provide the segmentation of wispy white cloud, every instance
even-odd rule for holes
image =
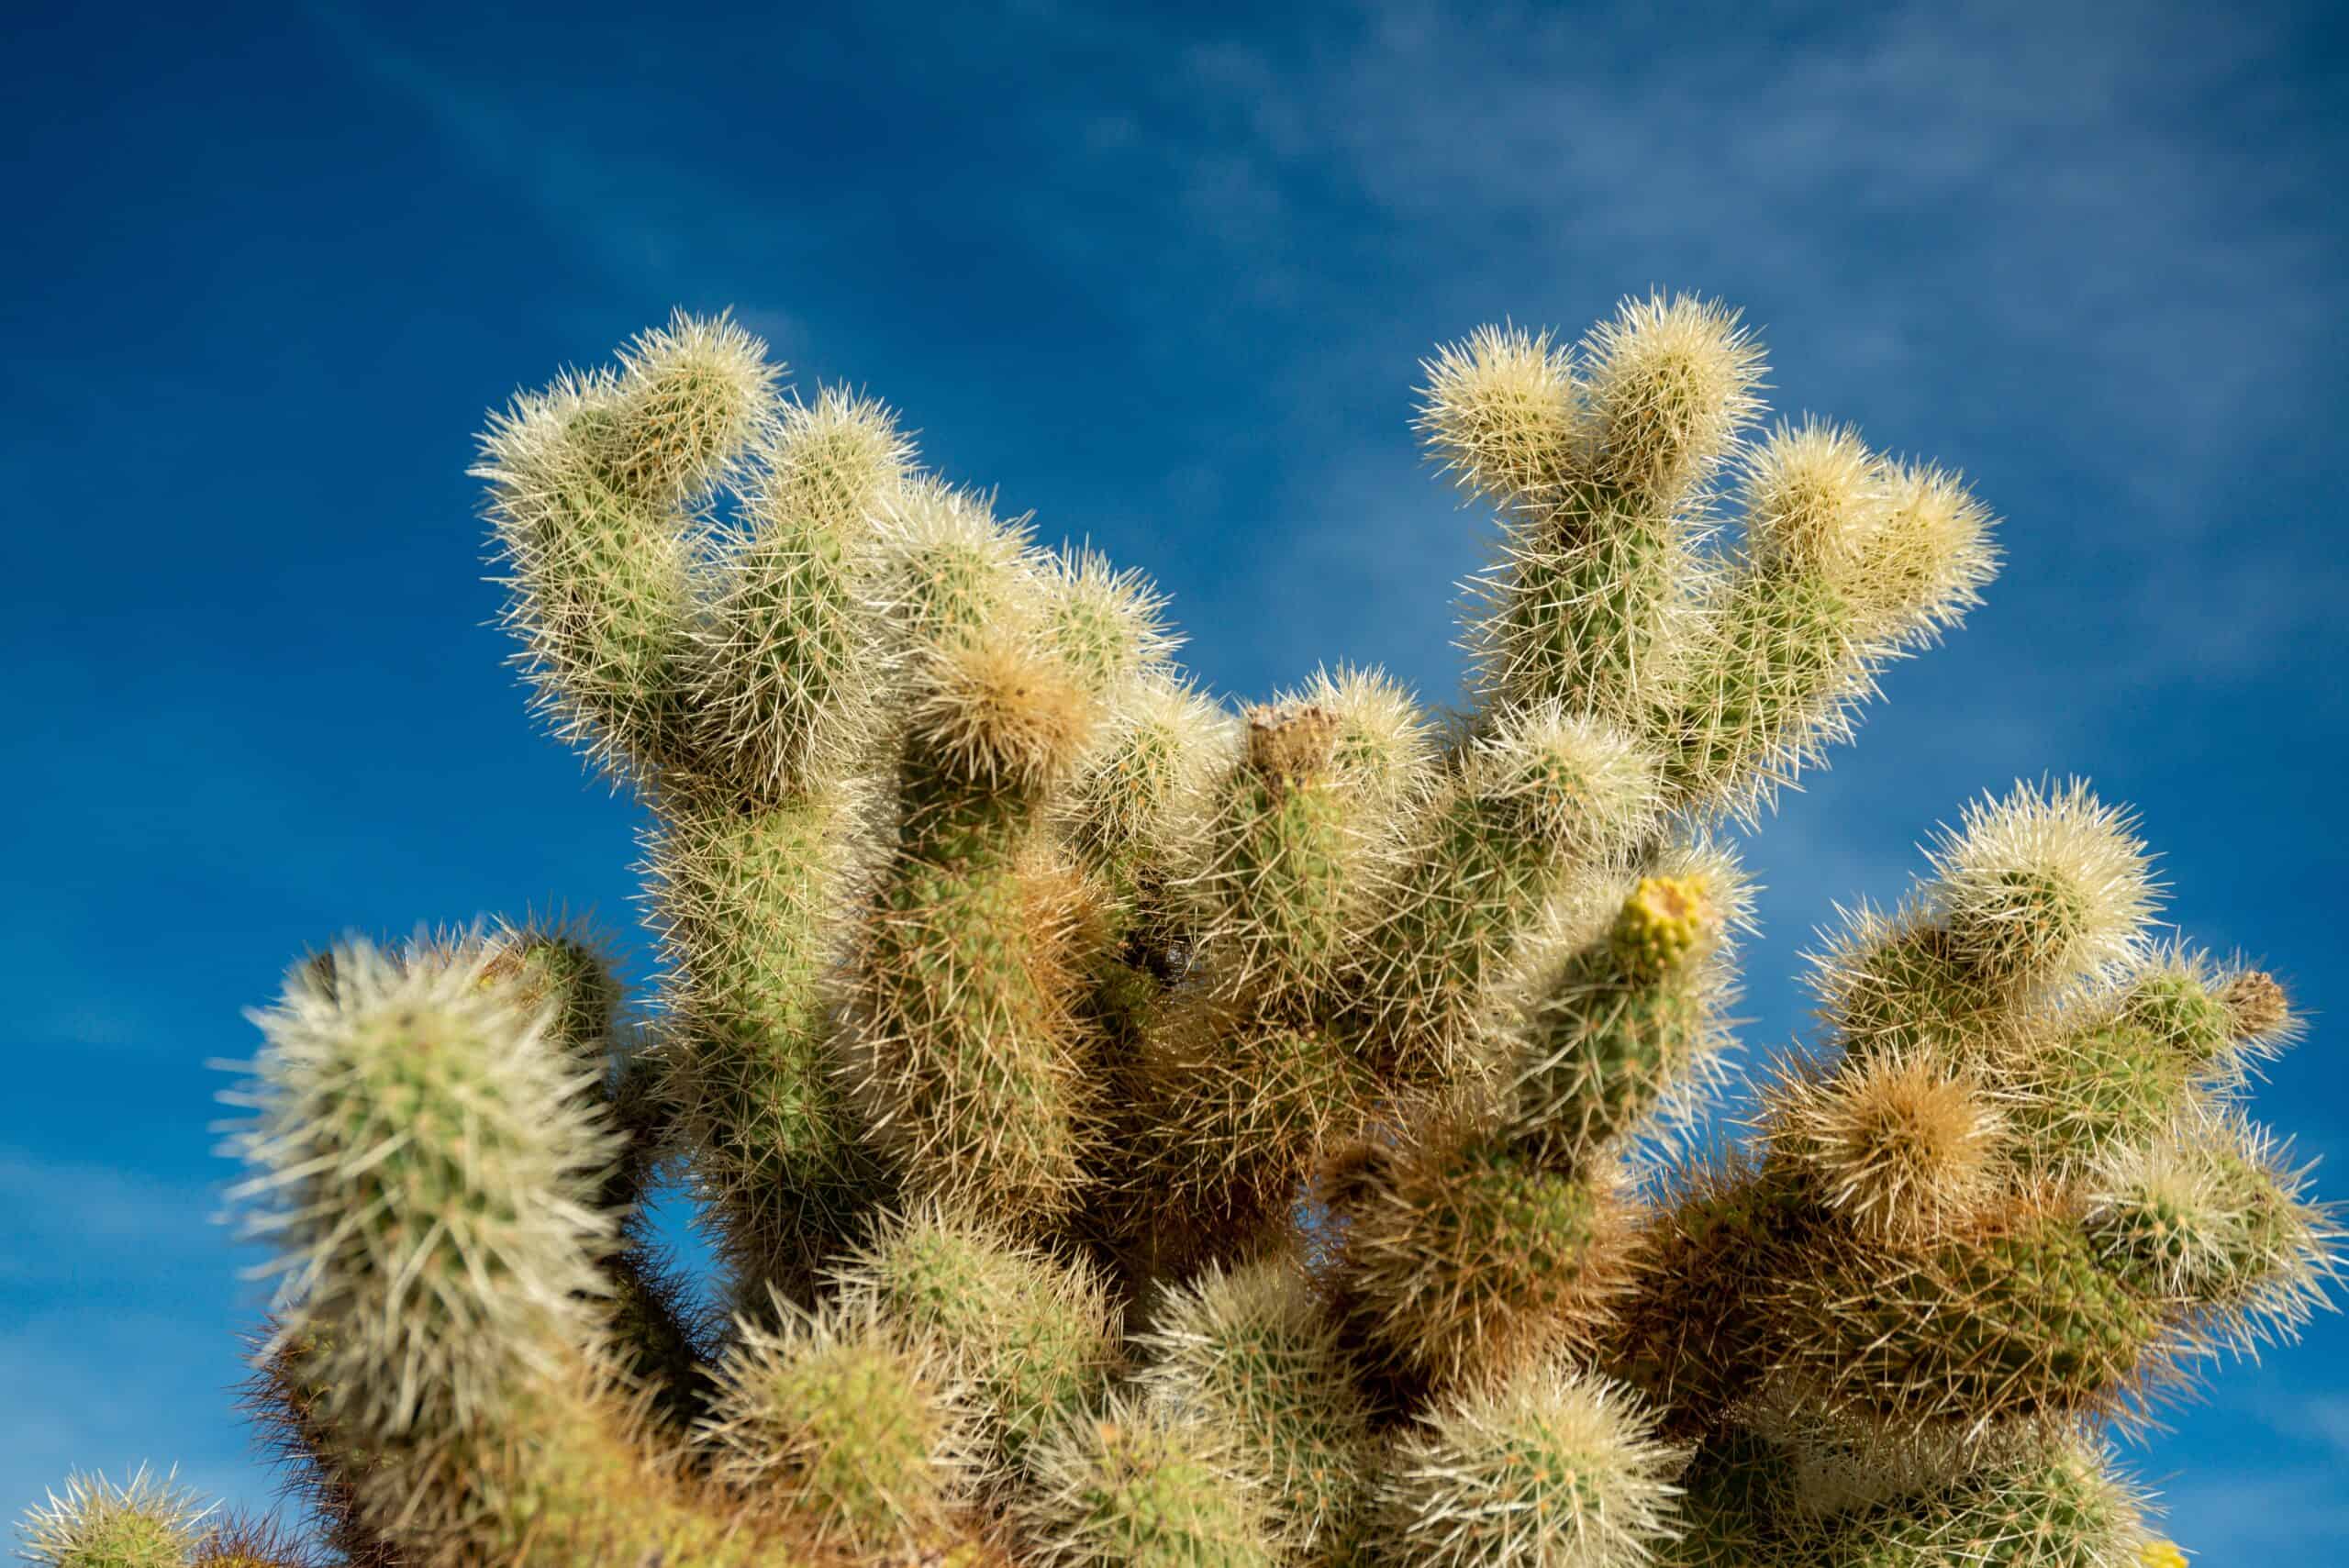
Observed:
[[[2253,127],[2307,114],[2265,68],[2291,42],[2285,16],[2241,15],[2176,48],[2163,26],[2115,28],[2107,11],[2067,4],[1826,11],[1773,6],[1688,23],[1516,6],[1480,11],[1393,0],[1278,39],[1174,29],[1155,19],[1029,6],[996,48],[1016,60],[1028,39],[1140,87],[1121,98],[1075,72],[992,96],[988,130],[1020,160],[996,195],[1015,217],[988,238],[1097,307],[1134,375],[1189,359],[1197,324],[1167,301],[1215,292],[1256,317],[1292,314],[1310,340],[1284,343],[1248,403],[1272,408],[1217,454],[1177,453],[1163,473],[1132,477],[1164,520],[1201,461],[1266,464],[1270,490],[1243,509],[1291,560],[1308,547],[1420,562],[1445,528],[1474,536],[1433,485],[1398,462],[1405,384],[1429,337],[1509,310],[1575,328],[1621,290],[1658,283],[1731,293],[1777,331],[1787,405],[1860,417],[1887,444],[1952,458],[1997,445],[2019,476],[2080,486],[2133,516],[2095,563],[2108,610],[2128,625],[2110,659],[2078,675],[2116,692],[2183,672],[2221,679],[2338,599],[2341,573],[2238,534],[2204,572],[2179,573],[2176,550],[2241,517],[2239,468],[2283,408],[2311,399],[2343,289],[2307,216],[2323,197],[2323,168],[2211,134],[2211,105]],[[977,196],[851,179],[760,183],[697,157],[686,107],[662,133],[637,117],[587,116],[549,83],[472,72],[383,27],[321,12],[352,59],[628,289],[696,293],[750,256],[798,258],[817,232],[840,254],[926,206]],[[1354,617],[1274,580],[1252,591],[1292,626],[1332,632]],[[2025,550],[2075,552],[2032,495],[1994,495]],[[745,313],[785,350],[823,332],[789,303],[748,298]],[[1425,584],[1392,572],[1363,587],[1397,611]],[[950,117],[978,95],[970,83],[916,77]],[[1393,488],[1364,508],[1361,474]]]
[[[0,1225],[0,1304],[35,1319],[50,1313],[62,1321],[172,1299],[209,1305],[232,1315],[258,1312],[265,1303],[269,1286],[250,1274],[268,1256],[265,1250],[244,1239],[226,1209],[225,1190],[235,1170],[224,1162],[216,1173],[173,1179],[134,1168],[0,1147],[0,1191],[8,1200]]]
[[[2332,1464],[2251,1469],[2217,1467],[2195,1470],[2163,1487],[2166,1525],[2199,1552],[2197,1560],[2213,1564],[2330,1561],[2310,1553],[2330,1551],[2332,1544],[2349,1537],[2349,1493],[2343,1492],[2340,1469]]]
[[[667,278],[690,266],[693,250],[706,225],[738,208],[721,183],[702,177],[688,161],[662,156],[633,137],[610,134],[611,127],[582,126],[555,104],[472,88],[459,72],[401,42],[396,31],[341,6],[312,6],[310,17],[367,77],[423,111],[448,139],[528,206],[564,242],[566,261],[589,256],[613,279]]]
[[[12,1243],[0,1258],[0,1281],[64,1280],[68,1269],[77,1273],[124,1261],[126,1253],[150,1267],[160,1255],[177,1255],[198,1250],[227,1256],[225,1234],[209,1220],[218,1203],[206,1184],[173,1182],[129,1169],[41,1156],[0,1146],[0,1190],[9,1195],[6,1232]]]
[[[2243,15],[2192,33],[2193,49],[2162,26],[2117,29],[2107,9],[2064,4],[1763,10],[1742,27],[1607,21],[1545,7],[1486,8],[1471,16],[1416,0],[1397,0],[1361,42],[1306,78],[1318,113],[1267,107],[1266,141],[1297,146],[1300,122],[1338,141],[1371,195],[1433,219],[1475,213],[1488,227],[1514,218],[1531,225],[1531,245],[1464,247],[1442,270],[1483,284],[1520,285],[1527,249],[1582,259],[1718,249],[1728,271],[1771,280],[1784,304],[1833,309],[1859,328],[1859,352],[1878,361],[1978,318],[2106,373],[2133,417],[2159,409],[2164,432],[2225,439],[2259,405],[2232,395],[2243,384],[2288,386],[2319,358],[2316,347],[2289,329],[2321,324],[2323,296],[2338,288],[2323,244],[2302,224],[2324,172],[2217,136],[2183,111],[2223,97],[2240,120],[2261,125],[2288,111],[2267,70],[2291,43],[2279,14]]]
[[[2349,1466],[2349,1392],[2311,1398],[2297,1402],[2290,1414],[2293,1426],[2301,1432],[2313,1436],[2322,1442],[2336,1463]]]
[[[1287,75],[1230,43],[1201,50],[1191,63],[1203,90],[1244,95],[1254,107],[1253,187],[1300,183],[1305,169],[1335,161],[1412,243],[1402,279],[1480,317],[1508,310],[1588,311],[1587,290],[1680,284],[1733,293],[1779,329],[1789,407],[1839,386],[1896,446],[1961,439],[2029,451],[2041,477],[2087,485],[2133,516],[2101,558],[2101,603],[2130,624],[2103,675],[2109,690],[2188,670],[2209,678],[2258,658],[2282,628],[2312,625],[2343,586],[2335,562],[2278,554],[2265,535],[2232,533],[2209,573],[2180,573],[2177,549],[2243,520],[2240,476],[2275,428],[2338,371],[2325,347],[2348,290],[2310,217],[2326,198],[2327,168],[2213,133],[2210,106],[2254,128],[2309,110],[2279,99],[2272,64],[2292,44],[2278,17],[2236,14],[2180,49],[2170,27],[2115,28],[2110,11],[2069,6],[1895,6],[1831,14],[1765,9],[1741,25],[1611,24],[1555,8],[1453,9],[1399,0]],[[1308,407],[1351,370],[1298,360],[1291,406]],[[2019,550],[2043,548],[2032,496],[1992,497],[2021,519]],[[1374,328],[1355,350],[1393,357]],[[1327,477],[1305,473],[1292,482],[1309,494]]]
[[[158,1474],[177,1467],[177,1481],[205,1500],[265,1512],[275,1496],[273,1479],[250,1457],[247,1437],[228,1418],[232,1385],[242,1374],[233,1345],[173,1305],[141,1309],[113,1303],[101,1311],[87,1307],[39,1312],[0,1327],[0,1407],[10,1415],[0,1426],[0,1505],[12,1510],[39,1501],[75,1472],[96,1472],[121,1483],[143,1462]]]
[[[208,1182],[170,1180],[129,1169],[0,1148],[0,1506],[29,1504],[76,1470],[97,1470],[120,1482],[142,1462],[160,1473],[176,1464],[179,1481],[204,1497],[239,1506],[266,1506],[271,1482],[250,1460],[246,1435],[229,1415],[243,1368],[229,1323],[260,1302],[261,1286],[239,1284],[238,1270],[256,1256],[213,1220],[219,1192]]]

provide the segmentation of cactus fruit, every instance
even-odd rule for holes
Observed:
[[[1881,668],[1957,625],[1998,566],[1990,514],[1950,471],[1886,459],[1848,428],[1813,420],[1761,432],[1759,341],[1715,302],[1634,298],[1580,342],[1490,327],[1429,360],[1419,427],[1464,494],[1499,514],[1500,551],[1472,586],[1466,706],[1439,717],[1376,670],[1329,668],[1235,712],[1184,676],[1156,591],[1086,550],[1047,551],[985,496],[926,472],[889,407],[836,387],[797,396],[740,326],[685,316],[492,417],[478,471],[537,708],[651,812],[644,871],[662,966],[649,1006],[626,997],[600,939],[560,919],[336,946],[288,972],[228,1145],[253,1171],[237,1198],[286,1276],[246,1391],[321,1545],[355,1568],[797,1567],[1472,1568],[2132,1568],[2183,1562],[2109,1451],[2206,1351],[2289,1336],[2338,1272],[2338,1221],[2243,1106],[2252,1067],[2300,1032],[2276,978],[2149,938],[2157,891],[2132,819],[2077,783],[2026,784],[1967,806],[1900,900],[1852,910],[1816,957],[1817,1038],[1769,1065],[1746,1138],[1686,1150],[1725,1051],[1750,889],[1714,830],[1757,818],[1854,723]],[[303,1568],[312,1551],[273,1520],[216,1520],[143,1471],[124,1486],[79,1476],[24,1521],[24,1556],[45,1568]],[[685,1178],[717,1243],[719,1310],[700,1306],[644,1233],[646,1196]]]

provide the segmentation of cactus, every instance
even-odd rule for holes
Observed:
[[[33,1510],[26,1521],[23,1556],[29,1562],[71,1568],[168,1568],[187,1562],[204,1536],[199,1527],[206,1511],[191,1493],[152,1477],[142,1466],[120,1487],[99,1477],[70,1476],[63,1499],[52,1494],[47,1507]]]
[[[644,868],[662,972],[644,1006],[623,995],[603,940],[561,919],[338,944],[290,969],[239,1103],[240,1207],[285,1275],[246,1392],[325,1551],[356,1565],[1138,1564],[1596,1568],[2180,1562],[2112,1451],[2210,1351],[2290,1336],[2337,1272],[2335,1216],[2243,1105],[2250,1067],[2299,1032],[2275,978],[2149,936],[2157,894],[2132,820],[2077,783],[2027,784],[1968,806],[1895,906],[1856,906],[1815,957],[1818,1038],[1768,1064],[1747,1138],[1684,1149],[1726,1054],[1749,888],[1714,829],[1747,822],[1852,729],[1881,668],[1956,626],[1996,569],[1990,514],[1949,471],[1890,461],[1820,421],[1759,432],[1760,343],[1719,304],[1633,299],[1579,344],[1489,328],[1430,360],[1419,423],[1436,462],[1500,520],[1499,556],[1472,586],[1466,704],[1437,716],[1378,671],[1328,669],[1234,713],[1181,675],[1157,594],[1086,550],[1048,552],[982,495],[926,472],[889,408],[835,387],[801,401],[739,326],[684,317],[493,417],[480,470],[537,708],[651,813]],[[293,1568],[316,1555],[277,1520],[218,1519],[142,1471],[121,1485],[79,1474],[24,1521],[23,1555],[49,1568]],[[645,1195],[673,1172],[686,1179],[716,1241],[722,1312],[699,1308],[643,1231]]]

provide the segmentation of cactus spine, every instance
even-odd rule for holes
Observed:
[[[2027,785],[1968,806],[1896,906],[1854,908],[1818,956],[1819,1047],[1772,1064],[1748,1140],[1697,1161],[1675,1151],[1724,1052],[1748,890],[1713,827],[1754,818],[1853,725],[1880,668],[1956,625],[1996,568],[1989,514],[1950,472],[1885,459],[1848,428],[1812,421],[1760,434],[1760,344],[1716,303],[1635,298],[1578,344],[1490,328],[1431,358],[1419,420],[1436,461],[1500,519],[1501,554],[1474,585],[1468,702],[1441,718],[1377,671],[1328,669],[1235,714],[1185,681],[1154,591],[1085,550],[1046,552],[984,497],[927,472],[886,406],[833,387],[799,400],[739,326],[684,317],[493,417],[480,470],[536,706],[653,815],[644,869],[663,965],[651,1006],[631,1006],[596,939],[559,920],[338,946],[291,969],[240,1103],[241,1203],[286,1276],[249,1393],[334,1554],[369,1568],[1066,1563],[1174,1568],[1757,1568],[2177,1562],[2104,1440],[2130,1430],[2204,1350],[2289,1335],[2336,1271],[2335,1219],[2243,1105],[2249,1066],[2299,1033],[2274,977],[2148,937],[2156,892],[2132,821],[2077,784]],[[142,1472],[122,1485],[79,1475],[25,1519],[23,1555],[49,1568],[295,1568],[309,1549],[269,1521],[217,1520]],[[671,1171],[687,1177],[718,1242],[724,1311],[697,1308],[642,1232],[644,1195]]]

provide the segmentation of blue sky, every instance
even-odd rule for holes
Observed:
[[[1628,291],[1684,288],[1742,305],[1768,343],[1776,408],[1855,421],[1875,445],[1956,465],[2005,520],[2006,573],[1950,646],[1893,671],[1861,734],[1755,840],[1767,937],[1751,953],[1749,1053],[1802,1028],[1794,957],[1836,899],[1897,896],[1929,827],[2014,777],[2078,773],[2140,808],[2187,934],[2271,962],[2318,1019],[2258,1103],[2349,1198],[2349,982],[2338,783],[2349,762],[2349,571],[2343,564],[2345,40],[2321,6],[1779,5],[1602,12],[1396,3],[1348,7],[745,8],[739,14],[476,3],[462,6],[14,8],[0,95],[14,239],[0,248],[0,494],[7,497],[0,638],[16,674],[0,792],[15,896],[0,902],[13,1084],[0,1119],[0,1512],[34,1501],[72,1467],[157,1463],[235,1501],[269,1496],[227,1392],[261,1294],[221,1226],[213,1059],[245,1057],[284,962],[323,937],[568,902],[631,936],[635,814],[528,722],[496,630],[467,462],[485,408],[685,306],[735,309],[809,385],[847,378],[901,406],[933,463],[1158,578],[1217,690],[1257,695],[1330,658],[1382,663],[1439,701],[1457,685],[1449,584],[1476,564],[1488,522],[1432,481],[1407,428],[1419,356],[1490,318],[1580,330]],[[2349,1326],[2328,1315],[2298,1348],[2231,1368],[2138,1458],[2203,1564],[2332,1562],[2349,1527]]]

